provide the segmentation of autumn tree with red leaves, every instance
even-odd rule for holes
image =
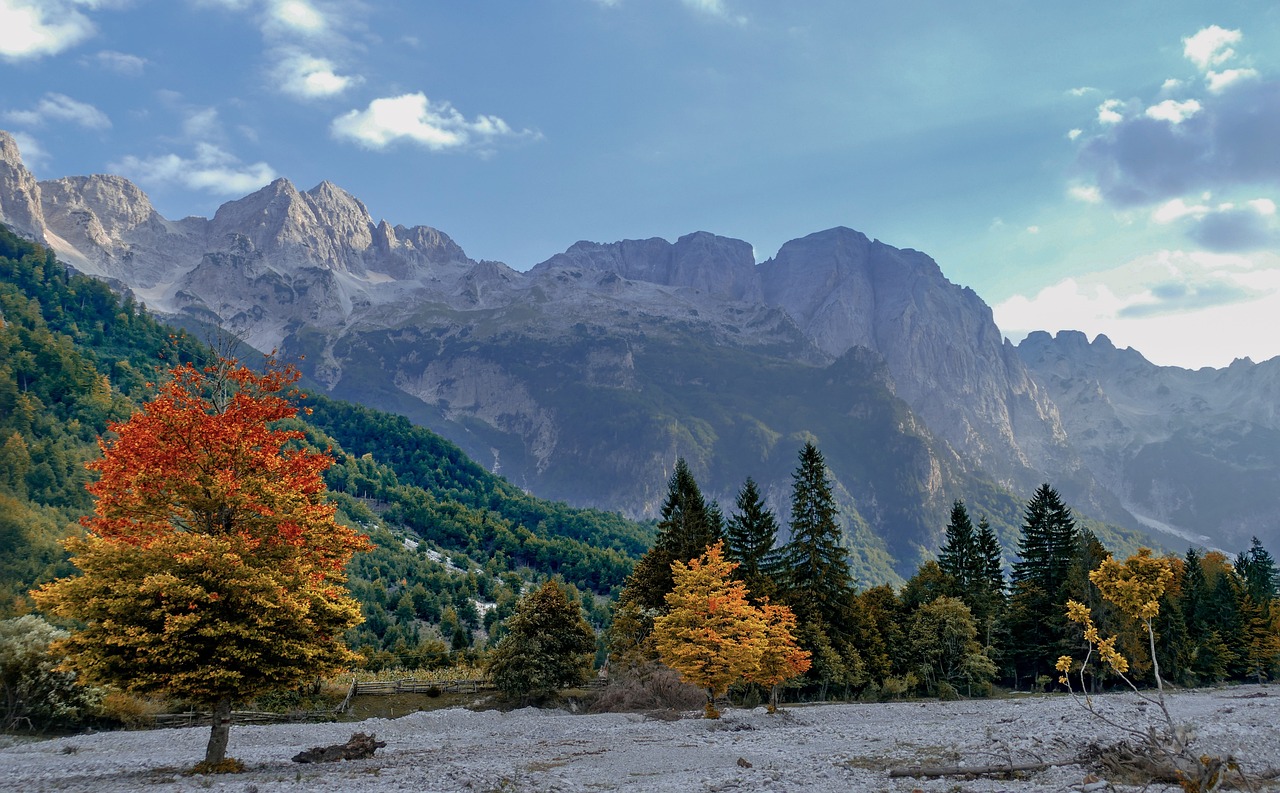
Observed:
[[[278,424],[295,416],[297,370],[269,358],[262,374],[228,357],[201,369],[189,364],[174,367],[156,396],[127,421],[110,426],[116,438],[99,442],[104,456],[88,465],[100,478],[88,487],[95,500],[94,514],[81,520],[87,533],[65,543],[82,574],[52,582],[34,593],[40,607],[85,625],[62,642],[72,665],[90,681],[110,683],[135,693],[170,695],[212,708],[213,724],[202,769],[216,769],[225,762],[232,704],[340,670],[355,658],[342,641],[345,631],[361,621],[358,603],[347,593],[345,567],[354,553],[369,548],[367,538],[337,523],[321,474],[332,462],[331,456],[302,446],[302,432]]]

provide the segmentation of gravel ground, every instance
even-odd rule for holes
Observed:
[[[1091,743],[1108,744],[1121,737],[1065,696],[1028,696],[997,700],[796,706],[775,717],[757,710],[730,710],[717,722],[695,717],[666,722],[636,714],[583,715],[527,709],[506,713],[452,709],[351,724],[233,726],[229,753],[246,763],[246,774],[186,778],[179,771],[202,757],[208,728],[103,733],[16,744],[0,750],[0,791],[234,791],[240,793],[279,791],[732,791],[1067,791],[1084,789],[1090,768],[1072,764],[1009,778],[890,778],[891,767],[922,764],[975,766],[1011,761],[1017,763],[1074,758]],[[1280,689],[1245,686],[1171,694],[1173,717],[1195,729],[1197,751],[1236,757],[1254,770],[1280,766]],[[355,730],[374,734],[388,745],[372,759],[317,765],[297,765],[289,758],[306,748],[345,742]],[[1127,724],[1144,724],[1157,713],[1130,694],[1097,697],[1098,708]],[[1092,784],[1088,790],[1138,788]]]

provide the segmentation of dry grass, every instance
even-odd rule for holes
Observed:
[[[590,711],[594,713],[621,712],[660,712],[675,713],[702,708],[706,701],[706,696],[702,689],[680,681],[678,673],[665,667],[657,667],[609,680],[609,684],[592,703]]]

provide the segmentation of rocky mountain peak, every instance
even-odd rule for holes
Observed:
[[[19,234],[43,242],[45,222],[40,201],[40,189],[36,180],[24,165],[16,140],[6,131],[0,129],[0,223],[6,224]]]
[[[662,238],[621,241],[607,244],[579,241],[565,251],[532,268],[531,273],[537,275],[551,270],[571,268],[594,274],[610,273],[627,280],[694,289],[713,299],[760,302],[760,290],[751,246],[746,242],[705,232],[695,232],[681,237],[673,244]]]

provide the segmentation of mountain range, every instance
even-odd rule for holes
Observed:
[[[256,347],[298,357],[311,380],[332,395],[403,414],[451,440],[488,468],[539,496],[646,517],[656,515],[676,456],[685,456],[704,490],[727,509],[748,475],[785,516],[795,454],[807,439],[817,441],[830,467],[858,574],[869,583],[909,571],[936,549],[948,506],[958,497],[989,518],[1011,548],[1024,499],[1039,482],[1050,481],[1079,512],[1122,529],[1151,533],[1173,548],[1193,543],[1239,551],[1253,534],[1274,545],[1280,508],[1280,420],[1276,412],[1280,359],[1195,372],[1150,364],[1138,353],[1072,332],[1033,334],[1017,346],[1004,339],[979,295],[950,281],[925,253],[892,247],[848,228],[828,229],[787,243],[771,258],[757,265],[750,244],[701,231],[670,241],[580,242],[523,273],[492,261],[474,261],[442,231],[376,222],[359,200],[327,181],[301,192],[284,178],[219,208],[212,218],[165,219],[137,186],[119,176],[95,175],[37,181],[24,166],[12,138],[0,131],[0,222],[53,248],[72,267],[131,291],[154,312],[175,320],[221,326]]]

